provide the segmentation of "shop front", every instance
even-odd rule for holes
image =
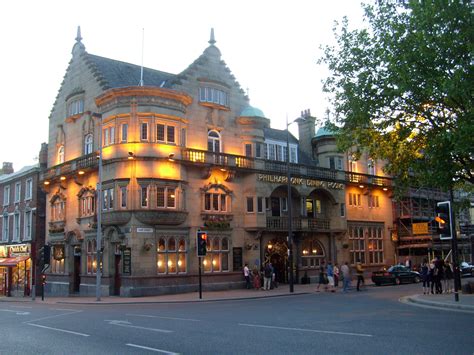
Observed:
[[[0,246],[0,296],[17,296],[29,296],[31,292],[32,269],[33,265],[31,259],[31,244],[15,244],[13,245],[6,245]]]

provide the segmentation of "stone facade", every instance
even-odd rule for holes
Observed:
[[[263,263],[273,262],[279,282],[288,282],[288,207],[292,212],[294,271],[295,279],[298,283],[303,276],[316,277],[318,268],[323,261],[342,262],[362,258],[367,265],[373,267],[393,263],[394,248],[388,228],[393,225],[391,210],[390,179],[362,170],[350,170],[348,155],[336,153],[334,137],[315,135],[314,118],[306,110],[299,121],[300,143],[285,131],[273,130],[261,111],[250,106],[248,98],[222,59],[213,35],[202,55],[180,74],[175,75],[144,68],[143,86],[139,86],[140,67],[86,53],[79,30],[72,57],[51,114],[49,132],[48,169],[42,177],[47,195],[47,241],[54,247],[47,292],[58,295],[95,293],[96,269],[102,264],[101,293],[105,295],[138,296],[197,290],[199,259],[196,255],[196,232],[207,231],[208,252],[202,263],[204,289],[222,289],[243,286],[242,266],[247,262],[251,268],[260,268]],[[287,202],[288,172],[286,144],[289,138],[292,199]],[[98,217],[102,226],[102,244],[96,246]],[[367,208],[367,202],[356,203],[377,195],[377,206]],[[102,261],[97,260],[97,250],[102,251]],[[362,234],[354,238],[351,228]]]

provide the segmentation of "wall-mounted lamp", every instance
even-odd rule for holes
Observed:
[[[359,188],[363,189],[365,186],[361,184],[360,186],[359,184]]]
[[[168,160],[171,162],[175,161],[174,160],[175,153],[174,155],[174,153],[170,153],[168,156]]]
[[[133,152],[128,152],[128,158],[129,160],[133,160],[135,157]]]
[[[65,176],[61,176],[60,179],[61,181],[65,181],[66,179],[66,177]]]
[[[78,175],[83,175],[86,173],[84,171],[80,170],[79,172],[78,170]]]

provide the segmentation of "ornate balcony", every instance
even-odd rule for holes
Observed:
[[[292,217],[292,229],[295,231],[326,231],[330,230],[330,219],[321,217],[314,218],[302,217]],[[266,228],[269,230],[273,230],[284,231],[288,230],[288,217],[267,217]]]
[[[62,176],[68,177],[66,176],[76,175],[78,171],[96,170],[98,168],[98,164],[97,153],[96,152],[83,156],[73,160],[68,161],[62,164],[54,166],[48,169],[40,174],[40,179],[42,182],[47,181],[51,181],[58,180]]]

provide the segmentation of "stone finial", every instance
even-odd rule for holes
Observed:
[[[75,37],[76,42],[73,47],[72,52],[73,55],[79,55],[84,52],[85,52],[85,47],[83,43],[81,42],[82,40],[80,25],[79,27],[78,25],[76,39]]]
[[[207,42],[211,45],[214,45],[216,43],[214,34],[214,30],[215,29],[211,28],[210,40]]]
[[[77,34],[76,39],[75,37],[76,42],[81,42],[82,38],[81,33],[81,29],[79,25],[77,28]]]

